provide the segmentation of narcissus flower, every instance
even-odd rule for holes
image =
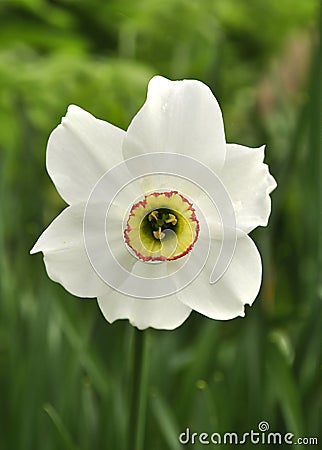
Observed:
[[[264,147],[254,149],[235,144],[226,144],[222,115],[218,104],[210,89],[201,82],[193,80],[173,81],[157,76],[150,80],[146,102],[134,118],[126,132],[93,116],[79,107],[71,105],[61,123],[51,134],[47,148],[47,170],[61,196],[68,205],[40,236],[30,253],[42,251],[48,276],[76,296],[97,298],[99,306],[108,322],[126,318],[139,329],[150,327],[162,329],[173,329],[181,325],[193,310],[214,319],[225,320],[244,315],[244,307],[254,301],[260,288],[262,273],[261,259],[255,244],[248,235],[255,227],[267,225],[271,207],[270,194],[277,184],[264,163]],[[224,268],[213,280],[212,274],[228,239],[231,243],[235,235],[231,254]],[[117,188],[122,172],[127,174],[127,181]],[[225,213],[232,210],[233,222],[227,223]],[[214,194],[209,194],[206,184],[214,189]],[[171,170],[163,171],[163,161]],[[234,232],[227,238],[226,229]],[[139,169],[132,171],[136,163]]]

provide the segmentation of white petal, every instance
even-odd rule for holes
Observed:
[[[235,252],[232,260],[227,270],[221,278],[214,284],[209,283],[212,266],[208,263],[197,279],[186,288],[176,294],[179,300],[198,312],[213,319],[226,320],[239,316],[244,316],[244,305],[247,304],[251,305],[257,296],[261,284],[262,268],[260,255],[253,241],[247,236],[237,240]],[[215,264],[214,252],[212,252],[209,262]],[[214,245],[218,246],[218,242]]]
[[[144,329],[150,327],[158,329],[172,330],[178,327],[187,319],[191,312],[191,308],[178,301],[174,296],[165,297],[160,299],[156,299],[146,300],[128,297],[121,294],[116,291],[111,289],[108,293],[103,296],[99,296],[98,301],[99,306],[106,320],[111,323],[119,319],[128,319],[132,325],[140,329]]]
[[[160,152],[169,152],[183,154],[197,159],[216,171],[222,167],[225,157],[225,140],[223,120],[220,108],[210,89],[200,81],[193,80],[173,81],[157,76],[150,81],[148,89],[147,99],[142,108],[134,118],[128,129],[123,145],[123,154],[126,159],[143,153]]]
[[[276,188],[276,181],[270,174],[267,165],[263,163],[264,155],[264,146],[259,148],[250,148],[235,144],[227,144],[226,158],[224,166],[221,172],[220,177],[230,196],[235,210],[237,227],[248,233],[259,225],[266,226],[267,224],[271,209],[271,204],[270,193]]]
[[[83,225],[84,205],[74,205],[66,208],[49,226],[42,234],[31,251],[30,253],[36,253],[42,251],[44,255],[44,260],[48,275],[52,280],[60,283],[68,291],[74,295],[81,297],[95,297],[106,292],[109,288],[98,276],[92,266],[88,258],[84,244],[83,231]]]
[[[200,196],[204,196],[206,195],[200,186],[196,185],[193,181],[171,174],[154,174],[152,175],[148,175],[139,180],[140,186],[142,191],[146,194],[154,192],[177,191],[184,196],[190,199],[194,203]]]
[[[97,119],[89,113],[74,105],[71,105],[61,123],[50,135],[47,147],[47,170],[62,198],[70,204],[86,201],[93,187],[103,174],[123,159],[121,149],[125,132],[107,122]]]

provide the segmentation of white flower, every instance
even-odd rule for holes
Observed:
[[[50,136],[47,148],[47,170],[61,196],[69,205],[49,226],[39,238],[30,253],[42,251],[48,275],[51,279],[60,283],[71,293],[80,297],[97,297],[99,306],[107,320],[127,319],[137,328],[175,329],[186,320],[192,309],[213,319],[225,320],[244,315],[244,304],[251,305],[259,291],[262,271],[260,255],[248,233],[258,226],[267,224],[271,209],[270,194],[277,184],[264,163],[264,147],[254,149],[234,144],[226,144],[222,116],[218,103],[209,88],[201,82],[193,80],[173,81],[157,76],[150,80],[146,102],[134,118],[126,132],[106,122],[97,119],[77,106],[70,106],[66,116]],[[211,236],[209,257],[202,271],[185,287],[163,297],[158,296],[158,284],[149,284],[148,299],[123,294],[121,280],[116,290],[100,277],[88,254],[88,249],[85,245],[83,229],[88,199],[101,177],[114,166],[137,156],[151,153],[155,155],[163,153],[184,155],[198,160],[213,171],[228,192],[235,214],[238,237],[231,261],[223,275],[213,285],[209,282],[211,272],[221,248],[220,218],[211,200],[198,185],[180,176],[153,173],[139,179],[134,179],[119,192],[107,214],[104,199],[95,205],[89,237],[98,258],[104,265],[105,255],[96,238],[102,231],[95,228],[101,214],[106,215],[106,235],[112,252],[119,265],[132,274],[147,278],[164,278],[164,283],[171,279],[176,285],[176,275],[190,257],[198,258],[196,249],[205,238],[201,215],[206,217]],[[106,268],[113,272],[113,266]]]

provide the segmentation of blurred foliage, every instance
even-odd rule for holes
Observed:
[[[0,448],[20,450],[95,449],[123,449],[128,406],[127,388],[129,341],[132,330],[126,321],[108,325],[101,316],[94,301],[76,299],[48,279],[40,256],[30,257],[28,253],[38,235],[64,206],[45,172],[44,165],[46,140],[71,102],[125,129],[144,100],[147,82],[156,72],[171,78],[198,78],[211,86],[222,106],[228,140],[254,146],[267,142],[267,160],[279,186],[273,197],[273,211],[269,227],[252,233],[263,255],[264,279],[260,296],[245,318],[225,323],[212,321],[195,314],[179,329],[172,332],[152,332],[151,366],[146,447],[156,450],[181,449],[176,436],[188,426],[196,432],[233,431],[243,433],[256,428],[260,420],[268,420],[272,430],[303,436],[318,436],[321,431],[322,393],[321,386],[322,312],[321,153],[321,47],[319,41],[319,2],[286,0],[190,0],[137,0],[92,0],[0,0],[0,63],[0,206],[1,210],[0,233],[1,294],[0,313],[0,379],[1,385]]]

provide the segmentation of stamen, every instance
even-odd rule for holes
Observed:
[[[155,238],[161,240],[165,237],[165,233],[163,232],[162,231],[161,226],[160,228],[159,226],[158,231],[153,231],[153,234]]]
[[[177,223],[177,219],[173,214],[169,213],[169,218],[165,220],[165,223],[171,223],[172,225],[176,225]]]
[[[154,219],[156,221],[158,221],[158,213],[157,211],[153,211],[149,214],[148,219],[150,222]]]

